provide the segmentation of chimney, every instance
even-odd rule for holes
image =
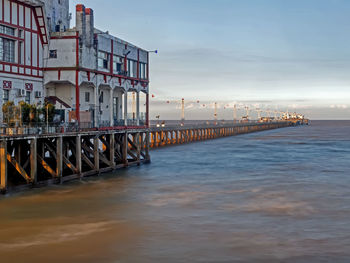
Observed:
[[[76,29],[79,33],[80,38],[83,44],[85,42],[86,32],[86,21],[85,6],[81,4],[78,4],[76,7]]]
[[[90,8],[86,8],[85,12],[86,16],[86,45],[87,47],[91,47],[93,45],[94,39],[94,11]]]

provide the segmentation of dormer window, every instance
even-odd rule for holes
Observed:
[[[105,69],[109,69],[109,54],[105,52],[100,52],[102,51],[98,52],[98,67],[101,68]]]
[[[114,72],[120,73],[121,72],[124,70],[124,65],[123,63],[124,59],[122,57],[114,55],[113,66],[113,67]]]

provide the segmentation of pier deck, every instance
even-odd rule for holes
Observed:
[[[297,124],[287,121],[278,121],[280,122],[258,123],[255,122],[251,123],[219,124],[220,125],[208,124],[190,125],[182,126],[154,127],[150,129],[150,148],[154,148],[172,145],[189,143],[199,141],[214,139],[222,137],[233,136],[241,134],[249,133],[293,126]]]
[[[130,129],[128,130],[119,130],[97,131],[57,134],[5,136],[0,136],[0,188],[3,193],[13,188],[38,186],[53,183],[62,183],[67,181],[114,170],[132,165],[138,165],[150,161],[149,150],[148,129]]]
[[[266,130],[288,127],[296,125],[295,123],[286,121],[278,121],[280,122],[258,123],[221,124],[194,125],[159,127],[152,127],[148,129],[143,127],[118,129],[107,129],[95,131],[87,131],[32,135],[0,135],[0,191],[4,193],[10,190],[35,187],[51,184],[59,184],[71,180],[78,179],[134,165],[150,162],[149,149],[160,147],[187,143]]]

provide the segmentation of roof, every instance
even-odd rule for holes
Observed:
[[[44,5],[43,1],[39,0],[18,0],[16,1],[21,2],[31,6],[42,6]]]

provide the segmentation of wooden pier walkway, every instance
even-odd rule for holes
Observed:
[[[212,139],[223,137],[232,136],[249,133],[292,126],[296,125],[294,123],[286,121],[278,121],[280,122],[258,123],[243,123],[220,125],[211,125],[213,124],[205,125],[200,125],[184,126],[154,127],[150,129],[150,148],[154,148],[187,143]]]
[[[278,121],[280,122],[215,125],[194,125],[144,128],[144,127],[124,129],[107,129],[96,131],[45,134],[37,135],[0,135],[0,190],[3,194],[12,189],[29,188],[51,184],[59,184],[71,180],[78,179],[134,165],[150,162],[149,148],[154,148],[200,141],[241,134],[286,127],[294,126],[294,123],[286,121]]]

